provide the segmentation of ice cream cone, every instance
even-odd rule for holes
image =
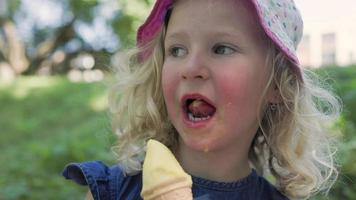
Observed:
[[[141,193],[142,198],[145,200],[192,200],[192,192],[191,188],[192,184],[191,176],[185,172],[179,164],[170,150],[166,146],[159,142],[154,140],[149,140],[147,144],[146,155],[143,166],[143,187]]]
[[[151,200],[192,200],[192,192],[191,187],[182,187],[184,188],[179,188],[165,193],[158,196]]]

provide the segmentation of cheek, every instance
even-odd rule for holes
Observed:
[[[166,67],[163,67],[162,72],[161,83],[163,91],[164,98],[166,99],[167,95],[168,92],[169,94],[170,89],[168,89],[172,86],[168,83],[170,83],[169,80],[169,75],[165,72],[168,71],[164,68]]]
[[[169,68],[169,66],[163,66],[162,73],[162,78],[161,82],[162,86],[164,99],[167,107],[168,112],[171,112],[171,108],[173,107],[175,100],[175,91],[177,90],[176,85],[177,87],[176,80],[174,74]]]
[[[247,99],[246,97],[248,94],[249,85],[246,79],[246,76],[242,75],[226,74],[224,74],[220,80],[217,80],[218,84],[214,84],[217,86],[216,90],[217,92],[218,90],[219,94],[218,96],[223,98],[221,100],[225,101],[225,103],[236,103],[242,101],[243,99]]]
[[[242,74],[238,75],[227,75],[225,79],[218,85],[217,91],[220,91],[218,96],[222,98],[219,100],[222,104],[225,114],[231,119],[235,119],[244,117],[247,118],[253,117],[257,111],[259,101],[260,93],[257,88],[256,81],[250,81],[254,79],[247,74]]]

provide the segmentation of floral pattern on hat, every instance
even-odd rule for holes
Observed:
[[[252,0],[254,4],[258,14],[260,22],[264,29],[266,33],[277,45],[294,63],[299,65],[298,59],[296,55],[296,50],[299,43],[302,37],[303,33],[303,22],[300,14],[298,10],[295,5],[293,0]]]

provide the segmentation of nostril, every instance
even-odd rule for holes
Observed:
[[[198,74],[200,75],[195,75],[187,74],[189,75],[183,74],[182,73],[181,78],[185,80],[188,79],[200,79],[204,80],[207,79],[207,76],[202,75]]]
[[[197,75],[198,76],[194,76],[196,77],[194,78],[203,79],[205,78],[201,75]]]

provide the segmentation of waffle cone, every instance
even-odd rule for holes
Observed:
[[[144,200],[167,199],[178,200],[183,200],[192,199],[192,193],[191,189],[192,185],[192,180],[190,175],[185,172],[170,150],[166,146],[159,142],[154,140],[149,140],[147,144],[146,154],[143,166],[142,178],[143,186],[141,191],[141,195]]]
[[[143,191],[142,194],[141,194],[144,200],[148,200],[165,199],[169,196],[170,198],[167,199],[177,200],[181,200],[192,199],[191,182],[189,179],[179,178],[176,179],[169,182],[163,183],[160,184],[150,190]],[[186,197],[188,196],[189,198]]]
[[[192,191],[190,187],[183,187],[178,189],[172,190],[154,198],[151,199],[153,200],[193,200]]]

